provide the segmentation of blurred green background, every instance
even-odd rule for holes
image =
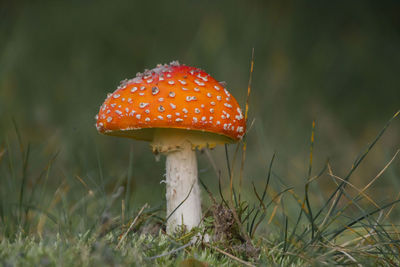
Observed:
[[[241,105],[245,104],[252,48],[255,48],[255,64],[250,102],[250,122],[254,121],[248,135],[248,151],[244,173],[244,187],[250,199],[256,200],[251,192],[251,182],[262,186],[272,153],[277,152],[273,183],[277,187],[293,186],[301,190],[307,175],[312,120],[317,122],[313,174],[317,173],[329,157],[335,175],[343,176],[350,168],[354,160],[400,107],[400,2],[394,1],[232,1],[20,1],[0,2],[0,144],[6,151],[6,144],[11,143],[17,148],[13,118],[18,126],[24,145],[31,144],[32,157],[27,173],[36,178],[53,154],[58,153],[46,190],[51,196],[61,183],[69,183],[71,188],[81,188],[82,184],[73,177],[80,176],[90,189],[97,188],[109,195],[118,185],[127,185],[126,179],[130,174],[132,181],[128,187],[132,194],[128,203],[134,206],[140,206],[147,201],[153,205],[160,204],[164,197],[164,185],[160,183],[164,170],[164,160],[156,162],[147,143],[98,135],[94,118],[107,93],[115,90],[120,81],[157,64],[178,60],[182,63],[202,68],[219,80],[227,82],[229,89]],[[364,186],[375,176],[400,146],[400,124],[397,118],[352,179],[357,186]],[[373,196],[394,197],[400,189],[400,160],[396,160],[374,187]],[[200,178],[216,193],[217,176],[205,153],[199,153]],[[223,173],[223,183],[227,185],[225,153],[221,147],[210,152],[217,166]],[[335,184],[326,174],[313,190],[323,192]],[[8,167],[4,163],[2,167],[3,175]],[[235,146],[229,148],[232,157]]]

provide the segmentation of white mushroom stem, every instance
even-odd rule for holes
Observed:
[[[200,189],[198,183],[198,175],[195,148],[213,147],[217,144],[230,142],[230,140],[222,135],[192,130],[158,128],[152,133],[153,137],[151,145],[155,154],[166,154],[166,180],[167,222],[167,232],[172,233],[176,230],[177,226],[184,225],[188,230],[199,225],[202,217],[201,206]]]
[[[200,189],[198,183],[198,175],[196,154],[192,147],[191,143],[186,141],[180,145],[180,149],[173,151],[167,153],[166,164],[166,190],[167,212],[167,232],[172,233],[176,230],[177,226],[185,226],[187,230],[197,226],[200,224],[202,214],[201,211],[201,202]]]

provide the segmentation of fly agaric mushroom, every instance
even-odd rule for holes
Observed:
[[[177,61],[169,64],[159,65],[153,69],[138,74],[135,78],[122,81],[116,91],[109,95],[101,107],[97,117],[96,127],[99,132],[107,135],[125,137],[141,140],[149,141],[155,154],[161,153],[166,155],[166,191],[167,213],[167,232],[171,233],[175,231],[177,226],[185,226],[188,230],[199,225],[201,220],[201,201],[195,150],[205,147],[213,148],[218,144],[233,143],[238,141],[243,137],[246,127],[245,119],[237,102],[224,86],[208,74],[200,69],[179,64]]]

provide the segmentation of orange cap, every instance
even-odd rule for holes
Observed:
[[[153,137],[143,130],[158,128],[164,129],[168,128],[201,131],[226,136],[230,142],[236,142],[242,138],[246,129],[246,123],[241,110],[235,98],[228,92],[226,88],[207,73],[197,68],[181,65],[177,62],[171,62],[170,64],[160,65],[151,70],[146,70],[143,74],[139,73],[132,79],[122,81],[116,91],[109,95],[101,107],[97,117],[96,128],[102,134],[122,136],[151,141]]]

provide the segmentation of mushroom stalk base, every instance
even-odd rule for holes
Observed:
[[[177,230],[177,226],[185,226],[187,230],[197,226],[200,224],[202,214],[201,211],[201,204],[200,189],[198,183],[198,175],[196,155],[192,147],[191,143],[186,141],[180,145],[180,149],[168,152],[166,156],[166,191],[167,213],[167,218],[169,217],[167,224],[167,233],[172,233]]]

